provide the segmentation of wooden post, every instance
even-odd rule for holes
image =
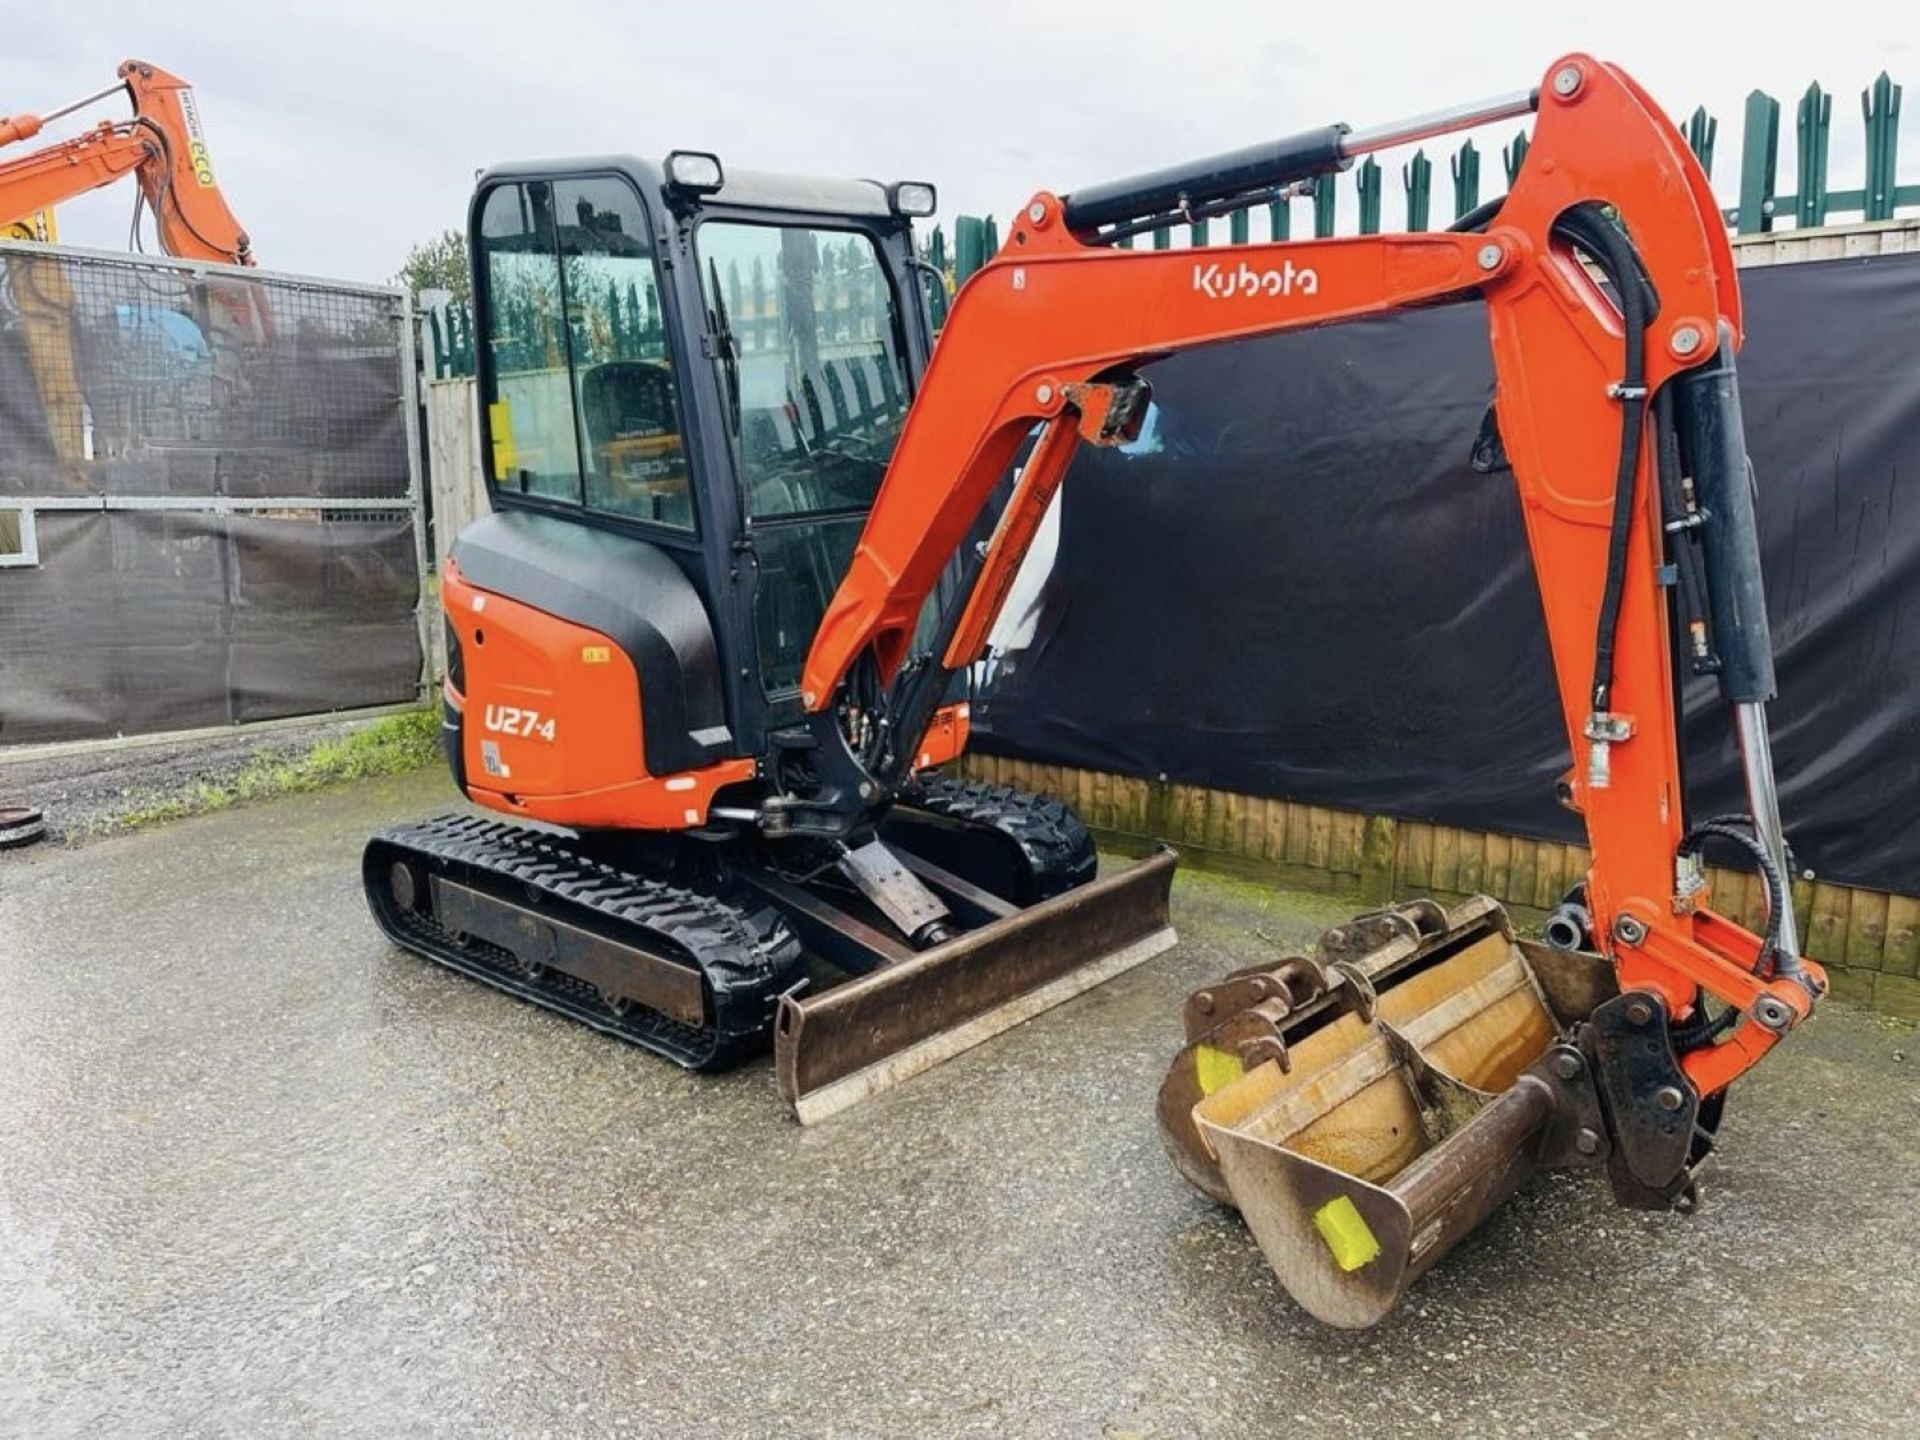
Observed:
[[[1384,905],[1395,897],[1397,880],[1395,861],[1397,842],[1397,823],[1392,817],[1371,816],[1366,818],[1362,832],[1360,858],[1360,892],[1362,900],[1370,904]]]

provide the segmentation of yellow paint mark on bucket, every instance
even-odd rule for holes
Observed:
[[[1210,1095],[1244,1075],[1244,1067],[1237,1055],[1202,1043],[1197,1046],[1195,1054],[1196,1078],[1203,1095]]]
[[[1314,1214],[1313,1222],[1343,1272],[1358,1270],[1381,1253],[1381,1246],[1352,1199],[1343,1194],[1321,1206]]]

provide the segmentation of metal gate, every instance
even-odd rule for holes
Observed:
[[[423,678],[423,544],[411,314],[400,290],[137,256],[0,242],[0,745],[152,732],[353,708],[418,698]]]

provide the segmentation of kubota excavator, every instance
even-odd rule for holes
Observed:
[[[1728,1086],[1810,1013],[1826,977],[1799,954],[1763,710],[1774,683],[1734,365],[1742,319],[1730,248],[1706,178],[1674,126],[1621,70],[1571,54],[1535,89],[1363,132],[1340,125],[1026,205],[999,254],[958,293],[933,350],[909,225],[933,207],[930,187],[746,175],[701,152],[495,168],[481,177],[471,214],[484,446],[496,511],[461,537],[443,580],[450,662],[443,725],[457,783],[478,804],[521,823],[449,816],[376,836],[364,857],[369,903],[390,936],[445,963],[697,1066],[724,1064],[773,1036],[779,1082],[804,1121],[833,1111],[1168,945],[1169,853],[1099,878],[1085,828],[1058,802],[938,776],[967,736],[958,692],[1078,444],[1124,444],[1146,412],[1150,362],[1179,350],[1428,304],[1480,300],[1490,318],[1498,430],[1522,504],[1576,765],[1559,789],[1587,826],[1593,868],[1538,944],[1517,938],[1493,902],[1403,904],[1328,933],[1317,951],[1234,973],[1187,1001],[1187,1038],[1161,1089],[1160,1127],[1180,1171],[1243,1214],[1289,1291],[1329,1323],[1367,1325],[1539,1164],[1604,1164],[1622,1203],[1665,1207],[1690,1198]],[[1255,244],[1198,252],[1130,250],[1126,237],[1268,201],[1373,151],[1532,112],[1534,143],[1509,195],[1443,232]],[[1745,766],[1750,814],[1690,821],[1675,717],[1679,665],[1719,676]],[[1753,935],[1710,908],[1701,849],[1716,840],[1747,851],[1772,897],[1765,934]],[[808,954],[858,975],[823,987]],[[1031,441],[997,517],[992,496]]]

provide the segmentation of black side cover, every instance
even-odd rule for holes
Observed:
[[[710,618],[695,586],[660,547],[625,535],[528,512],[504,511],[479,520],[461,533],[452,555],[467,582],[606,635],[623,650],[635,667],[641,689],[644,754],[648,772],[657,776],[694,768],[726,757],[733,749],[724,711],[720,663]]]

